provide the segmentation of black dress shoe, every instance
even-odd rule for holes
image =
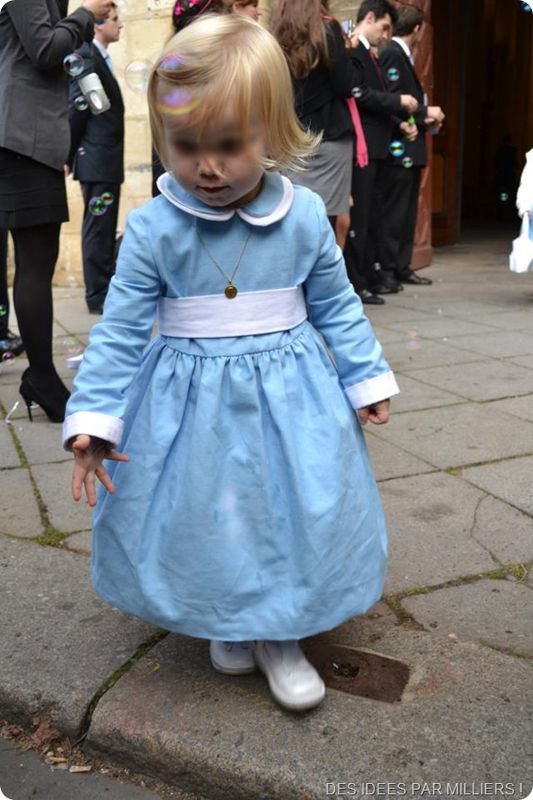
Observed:
[[[372,286],[371,293],[377,295],[390,294],[394,294],[398,292],[398,289],[392,287],[386,284],[378,284]]]
[[[358,292],[358,294],[364,304],[375,305],[384,305],[385,301],[372,292],[366,289],[363,289]]]
[[[432,285],[433,281],[431,279],[419,276],[413,271],[409,269],[398,274],[398,279],[403,283],[417,285]]]

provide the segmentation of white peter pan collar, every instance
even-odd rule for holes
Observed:
[[[261,190],[257,197],[245,206],[238,208],[214,208],[204,203],[193,195],[184,190],[171,173],[167,172],[160,176],[157,185],[162,195],[172,204],[187,213],[200,218],[212,221],[226,221],[230,219],[236,214],[248,223],[260,227],[265,227],[279,221],[286,216],[292,205],[294,194],[294,189],[290,180],[276,172],[269,172],[265,173]]]

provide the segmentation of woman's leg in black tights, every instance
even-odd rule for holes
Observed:
[[[8,331],[9,307],[9,300],[7,282],[7,247],[8,231],[5,229],[0,229],[0,340],[6,339]]]
[[[14,303],[20,331],[26,350],[32,374],[37,378],[48,378],[55,373],[52,358],[52,327],[53,323],[52,280],[59,251],[59,237],[61,224],[57,223],[16,229],[12,230],[15,249]]]

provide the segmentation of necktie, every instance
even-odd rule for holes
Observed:
[[[378,60],[373,52],[370,48],[368,51],[375,69],[378,75],[380,83],[382,87],[383,91],[387,91],[387,88]]]
[[[112,74],[114,74],[114,72],[111,58],[110,58],[109,54],[106,53],[106,55],[104,57],[107,66]]]

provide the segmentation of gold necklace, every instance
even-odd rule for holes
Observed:
[[[195,228],[199,241],[208,256],[218,270],[226,280],[227,284],[224,290],[225,298],[232,299],[237,298],[238,290],[233,282],[241,264],[245,251],[252,234],[252,230],[250,230],[247,236],[238,259],[235,267],[231,276],[228,275],[212,255],[199,231],[197,224],[195,219]]]

